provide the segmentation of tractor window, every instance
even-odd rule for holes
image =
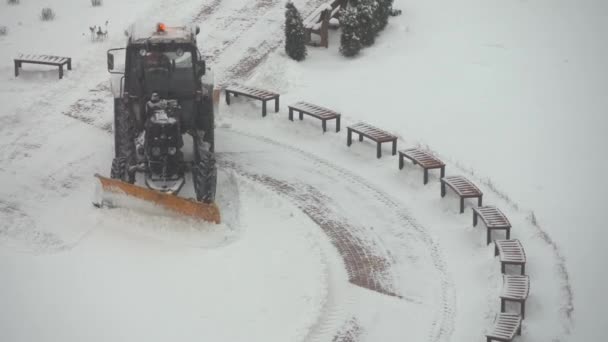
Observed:
[[[146,54],[143,58],[143,65],[146,93],[148,96],[152,92],[158,92],[163,98],[184,97],[192,96],[195,83],[192,56],[191,52],[184,52],[179,55],[173,51],[164,52],[152,51]]]

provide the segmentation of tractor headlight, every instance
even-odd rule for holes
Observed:
[[[151,151],[153,156],[160,156],[161,152],[161,151],[160,147],[152,147]]]
[[[175,147],[169,147],[168,150],[168,154],[171,155],[175,155],[177,151],[177,148]]]

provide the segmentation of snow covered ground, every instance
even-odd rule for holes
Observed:
[[[500,271],[491,246],[485,246],[485,229],[472,227],[470,214],[458,215],[456,197],[440,198],[436,175],[423,187],[421,170],[410,165],[399,172],[394,156],[376,160],[373,145],[362,142],[346,148],[344,132],[322,134],[318,120],[290,123],[285,110],[261,120],[259,106],[240,98],[232,107],[221,106],[216,137],[221,170],[220,200],[226,225],[212,227],[120,209],[102,210],[91,208],[93,173],[107,171],[112,158],[111,101],[105,67],[105,49],[123,44],[122,30],[133,22],[184,22],[201,24],[200,50],[210,58],[218,83],[237,81],[280,91],[282,104],[303,99],[343,112],[343,127],[362,119],[400,135],[399,148],[418,145],[430,148],[448,163],[447,174],[464,174],[484,190],[484,203],[499,205],[513,223],[513,237],[520,239],[526,249],[531,288],[521,341],[576,341],[598,337],[607,278],[600,273],[608,256],[602,248],[608,237],[603,228],[608,144],[602,133],[608,127],[606,89],[608,51],[600,33],[607,32],[608,5],[601,1],[462,1],[454,4],[437,1],[394,1],[404,14],[393,19],[374,47],[364,50],[360,57],[346,61],[337,52],[338,35],[332,34],[329,49],[309,49],[309,58],[300,64],[287,59],[280,48],[283,1],[207,0],[104,1],[103,7],[91,8],[88,1],[45,1],[58,15],[53,22],[40,22],[37,16],[43,4],[22,0],[19,6],[0,5],[0,25],[9,26],[9,35],[0,38],[0,102],[0,273],[0,301],[7,304],[0,311],[0,339],[8,341],[54,340],[191,340],[206,339],[238,341],[400,341],[404,339],[438,341],[480,340],[499,308]],[[26,64],[20,77],[14,79],[11,58],[20,51],[72,56],[75,68],[59,82],[56,70]],[[109,21],[110,36],[107,42],[90,43],[88,27]],[[323,1],[299,1],[295,3],[306,14]]]

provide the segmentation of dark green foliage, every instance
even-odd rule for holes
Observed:
[[[358,35],[363,46],[371,46],[375,41],[375,37],[378,31],[377,28],[378,26],[375,20],[375,16],[374,16],[377,6],[376,0],[358,0],[357,4],[355,7],[357,11],[358,31]]]
[[[360,51],[362,46],[358,35],[359,29],[357,11],[355,7],[349,7],[342,10],[339,18],[342,31],[341,36],[341,43],[340,50],[341,54],[347,57],[351,57],[357,55]]]
[[[391,16],[392,10],[392,6],[393,0],[376,0],[378,5],[374,14],[375,20],[377,27],[376,27],[378,32],[383,30],[387,26],[388,22],[389,16]]]
[[[305,36],[305,31],[300,14],[294,4],[289,0],[286,5],[285,20],[285,50],[288,56],[297,61],[304,60],[307,55]]]
[[[41,20],[46,21],[52,21],[55,17],[55,12],[50,8],[43,8],[40,16]]]

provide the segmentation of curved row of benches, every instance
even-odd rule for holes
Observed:
[[[399,169],[403,168],[406,159],[423,168],[424,174],[423,183],[428,184],[428,171],[434,169],[440,169],[441,197],[446,196],[447,186],[460,197],[460,213],[464,213],[465,199],[470,198],[477,198],[477,207],[473,207],[473,226],[477,226],[479,218],[483,221],[487,230],[487,244],[492,243],[492,230],[505,230],[506,239],[494,239],[495,249],[495,256],[499,256],[503,278],[503,286],[500,295],[500,311],[497,315],[493,326],[486,335],[487,341],[511,341],[517,334],[521,334],[521,323],[525,316],[525,303],[529,293],[529,278],[525,273],[526,254],[519,240],[515,239],[510,239],[511,225],[506,216],[495,206],[482,206],[483,193],[474,183],[462,176],[445,176],[445,163],[429,152],[419,148],[410,148],[399,151]],[[347,127],[347,146],[352,145],[352,133],[358,134],[359,141],[363,141],[364,136],[377,144],[377,158],[381,158],[381,144],[387,142],[392,143],[392,156],[397,153],[397,137],[381,129],[362,122]],[[294,112],[298,113],[299,119],[303,121],[303,115],[308,115],[322,121],[323,132],[326,132],[326,121],[331,120],[336,120],[336,132],[340,131],[341,114],[333,110],[307,102],[301,101],[288,106],[289,120],[293,121]],[[275,99],[275,111],[279,111],[279,94],[251,87],[233,86],[226,89],[226,103],[230,104],[229,98],[230,94],[247,96],[262,101],[263,105],[263,116],[266,116],[266,100]],[[506,313],[506,302],[515,302],[520,304],[520,313]],[[521,274],[515,275],[506,274],[506,266],[518,266]]]

